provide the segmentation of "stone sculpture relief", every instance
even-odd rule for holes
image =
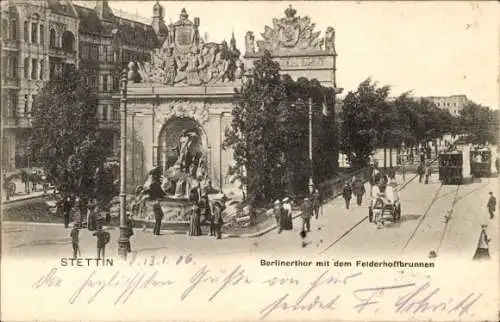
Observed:
[[[198,33],[199,18],[194,18],[194,23],[189,20],[185,9],[182,9],[179,21],[169,26],[169,35],[162,46],[154,51],[151,62],[138,63],[138,70],[144,82],[153,83],[160,83],[168,85],[195,85],[232,82],[238,79],[241,75],[242,66],[238,62],[240,53],[236,46],[234,34],[229,47],[225,41],[219,44],[215,43],[205,43]]]
[[[209,115],[209,111],[208,107],[203,102],[181,101],[173,101],[166,103],[160,104],[157,110],[156,126],[158,133],[163,125],[170,119],[176,117],[182,118],[185,117],[194,119],[198,124],[202,125],[208,121]]]
[[[257,46],[257,52],[255,48],[255,38],[252,32],[247,32],[245,37],[246,55],[250,57],[268,50],[272,55],[287,54],[301,54],[313,52],[325,52],[334,53],[334,41],[335,31],[333,27],[328,27],[325,33],[325,37],[321,38],[319,32],[314,31],[315,25],[308,16],[302,17],[296,16],[297,10],[290,5],[285,11],[285,17],[279,19],[275,18],[272,22],[272,27],[266,26],[263,33],[261,35],[263,39],[256,42]]]

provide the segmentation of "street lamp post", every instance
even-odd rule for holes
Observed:
[[[401,146],[402,150],[402,169],[403,181],[406,181],[405,175],[405,171],[406,155],[406,149],[405,144],[403,141]]]
[[[126,259],[128,251],[127,246],[129,239],[126,223],[126,162],[127,118],[127,86],[128,80],[127,69],[124,69],[121,76],[120,87],[120,108],[121,120],[120,143],[120,191],[119,195],[120,201],[120,235],[118,241],[118,253],[122,259]]]
[[[313,114],[312,107],[312,98],[309,98],[309,110],[308,114],[309,122],[309,158],[310,168],[309,187],[309,191],[312,195],[314,187],[313,176],[313,145],[312,147],[313,141],[313,136],[312,118]]]

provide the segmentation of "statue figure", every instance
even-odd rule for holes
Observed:
[[[216,71],[216,81],[220,81],[224,82],[228,78],[229,60],[229,51],[227,47],[227,42],[223,41],[215,57],[214,66],[214,67]]]
[[[245,39],[246,53],[250,55],[255,54],[255,38],[253,34],[253,32],[249,31],[248,30],[245,36]]]
[[[188,170],[189,162],[188,158],[189,150],[192,144],[193,140],[193,139],[197,134],[193,132],[186,131],[180,136],[179,141],[178,150],[179,156],[175,164],[179,166],[181,170],[182,171],[186,171]]]
[[[216,53],[216,47],[212,46],[211,47],[205,46],[202,50],[201,58],[202,62],[202,64],[199,69],[203,71],[203,75],[201,77],[204,83],[208,83],[209,82],[214,78],[214,74],[216,73],[216,69],[214,65]]]
[[[186,69],[188,64],[187,59],[187,57],[182,55],[176,55],[175,57],[177,69],[177,74],[175,79],[175,83],[185,82],[187,78],[187,73]]]
[[[142,78],[139,73],[137,64],[134,62],[129,62],[128,67],[129,71],[128,72],[128,80],[133,82],[136,83],[140,82],[142,79]]]
[[[176,60],[174,56],[173,49],[172,47],[169,47],[166,52],[166,56],[163,62],[163,64],[162,68],[164,72],[164,83],[168,85],[173,85],[175,81],[176,77],[177,69],[177,64]]]
[[[335,43],[334,45],[335,39],[335,30],[333,27],[329,26],[326,31],[325,33],[324,42],[324,50],[333,53],[335,53]]]
[[[243,77],[244,71],[244,65],[242,61],[241,60],[237,60],[236,65],[235,75],[235,79],[241,79]]]
[[[199,67],[201,63],[201,60],[198,54],[198,50],[194,45],[187,57],[187,64],[186,69],[187,83],[190,85],[197,85],[201,84],[201,81],[199,75]]]

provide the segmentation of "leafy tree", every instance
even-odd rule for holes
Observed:
[[[102,167],[105,155],[102,144],[100,144],[98,133],[97,112],[97,100],[95,94],[84,84],[82,75],[77,71],[67,68],[62,74],[49,81],[41,91],[36,104],[32,110],[32,134],[29,141],[30,149],[34,157],[41,165],[47,175],[48,179],[60,192],[64,196],[79,197],[85,200],[96,195],[96,169]]]
[[[282,171],[280,169],[283,165],[283,143],[286,139],[277,132],[277,126],[281,120],[282,107],[286,100],[285,90],[281,80],[279,64],[273,61],[270,54],[266,52],[261,58],[255,61],[251,76],[240,90],[236,90],[237,101],[232,112],[232,126],[226,133],[225,147],[232,147],[236,166],[243,168],[246,174],[247,193],[251,207],[255,206],[260,202],[266,201],[280,195]]]
[[[372,82],[371,79],[367,79],[358,86],[356,91],[350,91],[346,96],[343,103],[341,115],[342,119],[341,124],[342,135],[340,145],[340,149],[347,157],[349,163],[355,168],[360,168],[366,166],[369,162],[369,158],[373,150],[378,146],[380,146],[383,138],[381,129],[387,124],[381,114],[388,105],[387,100],[390,88],[387,86],[381,87],[377,87],[377,83]]]
[[[477,104],[473,102],[469,102],[460,113],[460,133],[469,135],[471,143],[478,144],[484,144],[487,142],[495,144],[498,139],[498,110],[494,111],[487,107]]]

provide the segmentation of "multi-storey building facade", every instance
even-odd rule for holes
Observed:
[[[154,6],[154,16],[152,25],[146,24],[121,17],[114,14],[107,1],[97,1],[94,9],[75,4],[68,0],[43,0],[37,1],[12,0],[3,2],[1,7],[2,25],[2,118],[3,122],[2,163],[3,171],[30,166],[26,151],[30,129],[31,109],[41,88],[55,75],[65,68],[78,68],[85,73],[88,84],[98,92],[98,112],[102,134],[109,142],[108,147],[117,150],[119,127],[119,116],[117,106],[113,105],[111,95],[118,90],[119,71],[130,61],[135,60],[148,61],[151,50],[156,47],[164,29],[163,16],[163,8],[158,4]]]
[[[460,111],[462,110],[469,101],[466,95],[453,95],[449,96],[436,96],[422,97],[432,102],[439,108],[446,109],[454,116],[458,116]]]

